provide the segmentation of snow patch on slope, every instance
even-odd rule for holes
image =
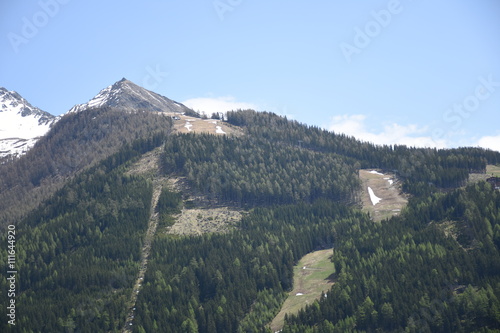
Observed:
[[[379,203],[382,199],[382,198],[377,197],[371,187],[368,187],[368,191],[369,193],[370,199],[373,205],[375,205]]]
[[[32,115],[23,117],[19,108],[13,108],[12,110],[0,112],[0,139],[20,138],[29,139],[43,136],[50,128],[50,122],[39,124],[39,117]]]

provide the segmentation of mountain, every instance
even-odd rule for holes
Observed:
[[[33,106],[25,99],[15,91],[10,91],[0,86],[0,158],[8,156],[19,156],[31,149],[41,136],[45,135],[59,118],[52,115]]]
[[[193,111],[182,104],[143,88],[124,78],[119,81],[103,89],[93,98],[87,103],[76,105],[70,109],[69,113],[79,112],[86,109],[106,106],[115,109],[119,109],[123,111],[131,111],[135,112],[140,111],[163,112],[168,113],[181,113]]]
[[[290,293],[296,275],[315,271],[307,265],[295,267],[306,254],[329,248],[332,257],[320,265],[330,273],[328,280],[335,283],[302,310],[286,317],[282,333],[351,332],[496,332],[500,325],[500,194],[486,182],[470,182],[469,173],[484,173],[487,166],[500,165],[500,153],[476,148],[434,149],[399,146],[379,146],[286,119],[272,113],[249,110],[228,112],[223,125],[235,130],[224,135],[191,131],[182,134],[182,122],[169,116],[179,104],[123,79],[102,91],[97,97],[65,114],[24,156],[0,166],[0,230],[0,253],[11,269],[0,272],[0,290],[10,290],[0,295],[0,308],[9,309],[8,320],[0,323],[0,332],[269,332],[267,325],[280,310],[287,295],[305,304],[301,296],[312,291],[304,285],[299,294]],[[399,214],[377,222],[358,200],[363,191],[360,170],[390,172],[396,186],[379,176],[385,190],[400,192],[409,197],[406,207],[395,209],[387,197],[377,192],[386,208]]]
[[[142,88],[127,80],[122,80],[103,90],[89,103],[74,108],[54,123],[47,114],[32,107],[28,109],[26,101],[22,106],[11,101],[20,110],[18,114],[33,114],[36,120],[51,129],[39,139],[37,145],[23,155],[18,159],[0,166],[0,225],[20,218],[45,199],[51,196],[68,179],[111,155],[116,153],[126,145],[138,140],[147,140],[156,135],[166,135],[172,131],[172,118],[164,115],[171,110],[191,110],[184,106]],[[95,102],[99,99],[100,103]]]

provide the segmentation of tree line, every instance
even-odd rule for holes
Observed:
[[[500,164],[500,153],[479,148],[438,149],[432,148],[418,148],[401,145],[377,145],[367,142],[363,142],[344,134],[334,133],[315,126],[308,126],[268,112],[258,112],[251,110],[233,111],[227,113],[227,121],[233,125],[242,126],[251,138],[262,138],[270,141],[274,144],[280,142],[293,146],[306,148],[312,151],[334,153],[342,156],[345,160],[355,164],[357,168],[377,168],[395,172],[404,182],[404,188],[406,192],[416,195],[425,195],[440,189],[454,188],[465,184],[470,172],[485,172],[487,164]]]

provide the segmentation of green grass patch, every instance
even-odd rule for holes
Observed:
[[[500,177],[500,166],[491,165],[487,165],[486,169],[486,173],[487,175],[491,175],[496,177]]]
[[[489,178],[493,176],[494,177],[500,177],[500,166],[491,165],[487,165],[486,168],[486,172],[484,173],[471,173],[469,176],[469,182],[467,183],[475,183],[480,181],[484,181]]]
[[[283,304],[281,310],[271,323],[270,327],[273,332],[280,330],[283,326],[284,322],[285,314],[294,314],[298,313],[300,309],[320,298],[323,292],[327,292],[334,283],[331,278],[334,273],[334,267],[331,258],[333,253],[332,249],[328,249],[310,253],[303,257],[294,268],[294,287]]]

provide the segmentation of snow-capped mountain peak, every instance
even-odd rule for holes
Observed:
[[[48,132],[51,126],[62,117],[56,117],[32,105],[16,92],[0,87],[0,158],[8,156],[20,156],[34,146],[37,140]],[[86,103],[77,105],[70,109],[68,113],[79,112],[92,108],[107,107],[126,112],[182,113],[192,110],[182,104],[143,88],[124,78],[101,90],[96,96]]]
[[[119,109],[125,111],[141,111],[164,112],[184,112],[189,109],[183,105],[158,94],[141,87],[124,78],[119,81],[101,90],[96,96],[86,103],[77,105],[70,109],[69,113],[82,111],[90,108],[94,108],[106,106],[112,108]]]
[[[33,106],[15,91],[8,91],[7,89],[0,87],[0,157],[5,157],[9,155],[18,156],[23,154],[33,146],[39,138],[47,133],[50,128],[59,118],[52,115]]]

